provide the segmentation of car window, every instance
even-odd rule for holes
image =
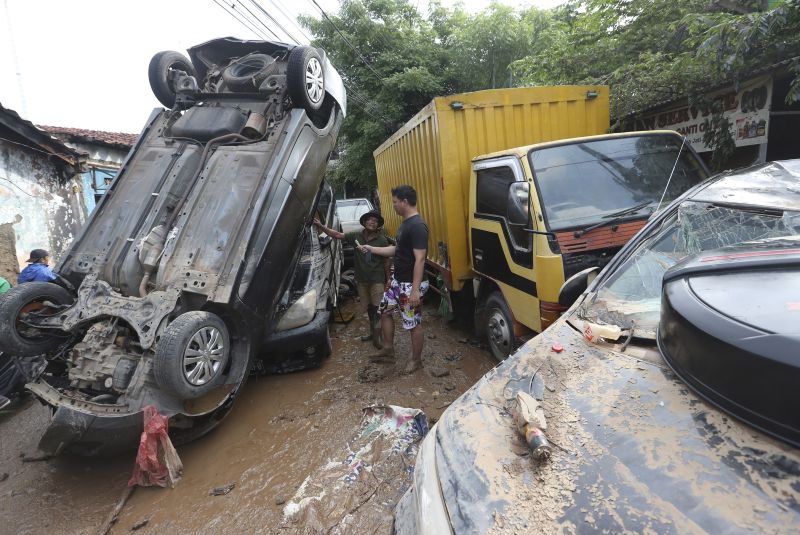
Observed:
[[[646,240],[612,273],[608,275],[578,312],[582,318],[634,329],[636,336],[654,339],[660,315],[662,279],[665,272],[676,263],[687,256],[701,252],[741,243],[800,234],[800,212],[787,212],[710,204],[701,202],[686,201]]]
[[[476,170],[476,218],[488,218],[502,222],[511,238],[512,246],[523,251],[530,251],[532,247],[532,235],[526,232],[522,226],[510,225],[506,222],[509,188],[517,179],[512,168],[505,165],[494,167],[488,167]]]
[[[625,208],[650,203],[651,212],[659,204],[664,205],[707,177],[706,171],[691,150],[683,144],[682,138],[669,134],[614,138],[561,145],[530,151],[529,158],[548,226],[552,231],[601,222],[603,217]]]

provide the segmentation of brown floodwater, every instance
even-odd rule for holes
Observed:
[[[352,484],[343,482],[337,471],[349,454],[360,431],[363,408],[372,405],[391,405],[422,409],[432,424],[447,406],[496,363],[487,351],[464,342],[468,335],[436,318],[434,306],[425,308],[426,341],[423,355],[425,369],[406,376],[401,371],[410,348],[409,336],[398,329],[395,342],[399,360],[394,367],[368,364],[371,345],[358,340],[366,331],[366,318],[358,316],[350,324],[332,324],[333,354],[317,369],[285,375],[251,377],[227,419],[209,435],[178,449],[184,468],[183,478],[174,489],[136,488],[110,533],[127,534],[138,524],[137,534],[188,533],[391,533],[392,510],[411,478],[408,465],[413,463],[413,456],[379,459]],[[37,462],[22,462],[21,455],[36,455],[36,445],[47,418],[47,410],[29,397],[14,409],[0,414],[0,480],[6,472],[9,476],[0,483],[0,533],[27,534],[54,533],[95,534],[123,492],[133,466],[134,454],[112,459],[59,458]],[[233,484],[229,494],[212,495],[211,490]],[[357,311],[356,303],[347,303],[344,310]]]

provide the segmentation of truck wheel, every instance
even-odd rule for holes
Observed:
[[[162,389],[182,399],[192,399],[204,395],[223,383],[230,354],[230,339],[227,327],[220,317],[210,312],[192,311],[180,315],[168,326],[158,343],[155,351],[153,368],[156,381]]]
[[[511,313],[501,293],[496,291],[487,298],[485,313],[486,322],[485,327],[488,341],[490,349],[494,357],[499,361],[505,360],[516,348],[516,338],[514,334],[514,327]]]
[[[324,78],[322,60],[319,54],[314,48],[306,46],[298,46],[291,51],[288,59],[287,70],[287,83],[289,95],[296,106],[304,109],[309,113],[315,112],[322,107],[325,95]]]
[[[178,70],[186,72],[187,75],[196,77],[196,72],[194,67],[188,59],[180,53],[173,51],[163,51],[154,55],[151,59],[148,70],[148,75],[152,91],[161,104],[170,109],[174,106],[176,97],[176,91],[173,85],[172,75],[172,71]]]
[[[9,355],[21,357],[32,357],[55,349],[64,339],[51,331],[38,329],[25,324],[25,318],[29,313],[34,312],[45,315],[53,311],[45,304],[49,302],[56,305],[65,305],[73,302],[73,297],[65,288],[49,282],[27,282],[12,288],[0,296],[0,350]]]

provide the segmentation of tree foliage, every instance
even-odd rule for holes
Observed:
[[[400,126],[436,96],[497,87],[585,83],[604,83],[612,86],[612,116],[618,118],[682,95],[698,95],[711,86],[738,80],[757,65],[766,65],[794,57],[795,79],[787,100],[800,99],[800,0],[624,0],[572,0],[552,10],[518,9],[495,3],[478,14],[469,14],[460,7],[449,9],[434,1],[425,17],[407,0],[343,0],[338,13],[318,18],[305,18],[301,21],[315,36],[315,45],[325,49],[341,73],[348,89],[349,111],[341,135],[341,158],[334,173],[333,182],[367,188],[375,184],[373,151]],[[715,139],[719,147],[727,147],[726,139]]]

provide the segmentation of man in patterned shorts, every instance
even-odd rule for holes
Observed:
[[[424,336],[421,324],[422,318],[422,298],[428,288],[428,282],[424,280],[424,268],[427,254],[428,228],[416,209],[417,199],[416,191],[410,185],[401,185],[392,189],[392,202],[394,210],[403,220],[397,231],[395,246],[377,247],[366,245],[360,247],[361,251],[387,257],[394,256],[394,274],[388,283],[379,307],[383,337],[383,348],[381,352],[373,356],[372,360],[378,362],[394,362],[394,321],[391,314],[396,313],[401,314],[403,328],[411,333],[412,354],[405,369],[405,373],[412,373],[421,367]]]

